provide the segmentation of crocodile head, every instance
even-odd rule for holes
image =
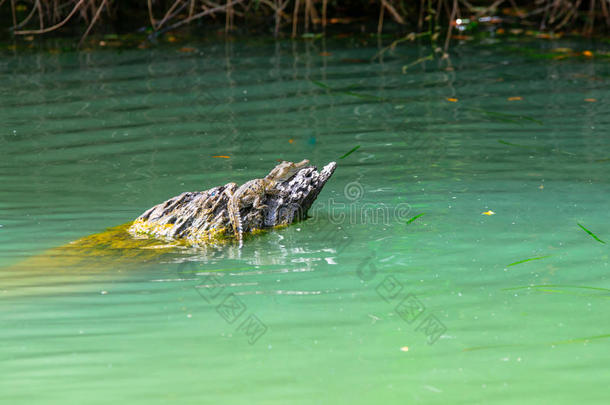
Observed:
[[[300,162],[296,163],[293,162],[283,161],[274,168],[265,178],[265,179],[274,181],[279,182],[283,182],[289,179],[300,170],[305,167],[309,165],[309,160],[305,159]]]

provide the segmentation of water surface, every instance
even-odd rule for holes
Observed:
[[[456,45],[449,60],[402,68],[430,51],[410,44],[371,61],[380,48],[364,38],[342,42],[189,44],[196,52],[179,52],[178,47],[117,52],[110,50],[77,53],[4,55],[0,60],[0,202],[1,396],[6,403],[107,403],[116,399],[133,403],[488,403],[593,403],[607,400],[610,291],[608,247],[587,234],[578,223],[609,243],[610,64],[604,58],[536,58],[531,55],[557,48],[604,50],[585,43],[529,42],[508,48],[500,45]],[[280,159],[298,161],[306,157],[319,167],[336,159],[340,166],[315,203],[309,220],[250,239],[240,251],[235,244],[209,250],[182,249],[136,261],[115,256],[68,258],[48,250],[133,219],[148,208],[177,194],[263,176]],[[337,159],[359,144],[360,148],[343,159]]]

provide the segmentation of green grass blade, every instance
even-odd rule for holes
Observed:
[[[501,140],[498,140],[499,143],[510,146],[523,148],[530,149],[540,149],[540,147],[535,146],[531,146],[513,143],[505,141],[500,139]]]
[[[517,290],[535,288],[567,288],[584,289],[600,291],[606,292],[610,293],[610,289],[606,288],[586,286],[574,285],[550,284],[544,284],[540,285],[535,285],[521,286],[501,289],[505,291],[513,290]]]
[[[559,345],[575,343],[581,343],[588,342],[592,340],[605,339],[610,338],[610,334],[604,334],[602,335],[597,335],[580,338],[577,338],[569,339],[561,341],[554,342],[551,344],[555,345]]]
[[[417,219],[423,216],[424,215],[426,214],[424,213],[420,213],[422,214],[419,214],[409,219],[406,223],[406,225],[410,224],[411,223]]]
[[[310,80],[312,84],[330,91],[336,93],[346,95],[363,99],[378,101],[387,101],[387,99],[382,97],[366,94],[355,92],[348,89],[350,89],[358,86],[356,83],[347,87],[348,90],[344,90],[336,89],[322,82],[314,80]]]
[[[359,149],[361,145],[357,145],[357,146],[353,148],[345,154],[338,159],[343,159],[348,156],[354,152],[358,149]]]
[[[543,256],[531,258],[526,259],[515,262],[512,263],[507,265],[507,267],[512,266],[523,263],[531,261],[544,259],[552,256],[550,255],[546,255],[548,256]]]
[[[318,81],[312,80],[311,79],[311,83],[319,87],[327,89],[331,89],[332,90],[330,86],[329,86],[324,83]]]
[[[545,346],[562,345],[578,343],[587,343],[591,341],[597,340],[606,339],[610,338],[610,334],[604,334],[600,335],[589,336],[580,338],[575,338],[552,342],[531,343],[531,344],[523,343],[525,344],[505,344],[482,346],[464,348],[463,351],[466,352],[483,350],[496,349],[516,348],[521,347],[536,347]]]
[[[576,224],[592,237],[599,242],[603,244],[606,244],[606,242],[605,242],[599,238],[592,232],[579,223]]]
[[[523,123],[519,121],[527,121],[535,123],[539,125],[543,125],[543,122],[530,116],[513,114],[495,112],[477,108],[464,108],[467,110],[482,114],[486,116],[491,119],[502,122],[509,122],[513,123],[522,124]]]

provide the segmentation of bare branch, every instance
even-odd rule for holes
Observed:
[[[387,9],[394,19],[394,20],[400,24],[405,24],[404,20],[393,6],[386,0],[381,0],[384,7]]]
[[[170,18],[174,16],[171,14],[177,6],[182,0],[176,0],[172,6],[168,10],[162,19],[159,23],[155,28],[156,30],[160,29],[163,24]],[[191,15],[192,14],[188,15],[191,16]]]
[[[79,0],[78,2],[69,14],[64,20],[57,24],[47,28],[43,29],[35,30],[31,30],[15,31],[13,34],[18,35],[40,34],[52,31],[59,28],[69,21],[73,15],[77,12],[84,2],[86,0]]]

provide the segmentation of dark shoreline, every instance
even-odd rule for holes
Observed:
[[[89,47],[106,39],[134,39],[153,43],[171,35],[211,36],[217,39],[246,36],[314,39],[324,36],[359,33],[423,39],[446,50],[452,40],[491,34],[504,35],[519,31],[533,33],[542,37],[581,36],[604,37],[610,30],[610,2],[564,1],[557,7],[557,2],[550,0],[538,2],[509,0],[501,1],[422,0],[404,1],[395,0],[330,2],[325,0],[229,0],[220,5],[202,0],[159,0],[151,2],[150,10],[143,1],[112,2],[105,0],[51,0],[38,7],[42,3],[32,0],[19,1],[0,1],[0,42],[21,41],[31,42],[40,38],[56,38],[79,47]]]

